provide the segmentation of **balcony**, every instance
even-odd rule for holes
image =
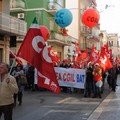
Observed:
[[[92,30],[89,28],[85,26],[80,26],[80,33],[85,37],[92,33]]]
[[[19,36],[24,36],[25,35],[27,30],[27,26],[26,22],[25,22],[21,20],[6,14],[0,12],[0,33],[5,34]]]
[[[61,34],[53,32],[54,33],[51,33],[50,39],[48,41],[49,43],[53,43],[63,46],[70,46],[71,44],[71,40],[73,39],[69,36],[64,36]]]
[[[25,2],[18,0],[11,0],[10,7],[10,11],[13,12],[23,12],[25,8]]]
[[[49,12],[53,15],[57,12],[56,11],[64,7],[60,5],[56,2],[49,2],[48,4],[48,8]]]
[[[93,36],[88,37],[88,40],[92,40],[96,42],[100,42],[100,41],[99,37],[93,35]]]

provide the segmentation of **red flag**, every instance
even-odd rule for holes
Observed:
[[[9,48],[9,52],[12,57],[15,58],[16,62],[22,65],[23,67],[23,64],[21,60],[20,61],[19,57],[17,57]]]
[[[77,54],[77,56],[75,56],[75,60],[76,62],[81,60],[81,58],[80,54]]]
[[[40,31],[39,26],[37,23],[37,22],[36,18],[35,18],[32,25],[31,26],[25,37],[25,38],[19,50],[17,55],[22,58],[26,60],[29,63],[35,67],[38,71],[39,72],[38,77],[38,85],[39,87],[43,87],[52,91],[55,93],[60,93],[60,89],[57,79],[56,81],[56,76],[52,61],[48,54],[48,50],[43,38],[41,35],[42,35]]]
[[[101,47],[101,52],[105,52],[105,50],[106,52],[105,47]]]
[[[88,56],[88,49],[86,49],[81,55],[81,59],[86,59]]]
[[[58,62],[59,60],[59,56],[58,58],[57,51],[56,50],[52,50],[52,47],[49,46],[48,49],[49,55],[51,58],[53,62]]]
[[[116,63],[118,64],[119,62],[119,60],[117,56],[116,55],[115,62]]]
[[[101,48],[101,52],[105,52],[110,61],[112,61],[112,51],[113,50],[109,49],[109,45],[108,42]]]
[[[111,68],[112,68],[112,64],[107,56],[105,52],[101,52],[101,53],[98,60],[96,62],[100,64],[100,65],[103,69],[105,71]]]
[[[67,30],[64,28],[63,29],[63,34],[66,36],[68,36]]]
[[[81,54],[80,48],[76,42],[75,41],[76,52],[77,54]]]
[[[111,61],[113,61],[112,54],[112,49],[109,49],[108,54],[109,52],[108,57],[110,60]]]
[[[99,54],[95,49],[94,45],[93,44],[92,48],[89,60],[90,61],[93,63],[94,63],[98,60],[99,56]]]
[[[104,47],[106,50],[107,52],[108,50],[108,46],[109,48],[108,41],[104,46]]]
[[[107,56],[110,60],[111,62],[112,60],[112,50],[111,49],[109,50],[108,46],[109,48],[108,43],[108,42],[101,48],[101,52],[105,52]]]

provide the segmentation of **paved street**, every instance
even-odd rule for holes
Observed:
[[[117,113],[118,117],[119,115],[119,109],[120,103],[118,102],[120,97],[120,88],[118,87],[117,86],[117,91],[116,93],[112,92],[111,93],[109,89],[107,83],[105,87],[105,91],[102,95],[102,99],[96,98],[85,98],[83,97],[83,93],[72,93],[74,94],[66,93],[62,93],[59,95],[57,95],[48,91],[39,91],[41,92],[33,91],[25,91],[24,94],[22,107],[17,105],[14,109],[14,111],[13,120],[56,120],[68,120],[66,119],[73,120],[105,120],[109,119],[110,120],[114,120],[109,118],[114,118]],[[116,111],[116,114],[110,114],[114,111]],[[109,103],[112,106],[108,106]],[[115,108],[117,107],[118,109]]]
[[[120,75],[117,83],[118,85],[116,91],[117,92],[111,92],[102,102],[90,116],[88,119],[89,120],[120,120]]]

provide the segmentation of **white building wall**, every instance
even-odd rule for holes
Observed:
[[[68,31],[68,34],[73,37],[77,39],[78,39],[78,0],[66,0],[66,8],[70,10],[72,12],[73,18],[72,23],[67,27]]]

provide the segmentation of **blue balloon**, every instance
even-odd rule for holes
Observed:
[[[55,15],[54,18],[55,22],[61,27],[64,28],[71,24],[73,18],[72,14],[68,9],[64,8],[63,8],[59,10],[58,10]]]

